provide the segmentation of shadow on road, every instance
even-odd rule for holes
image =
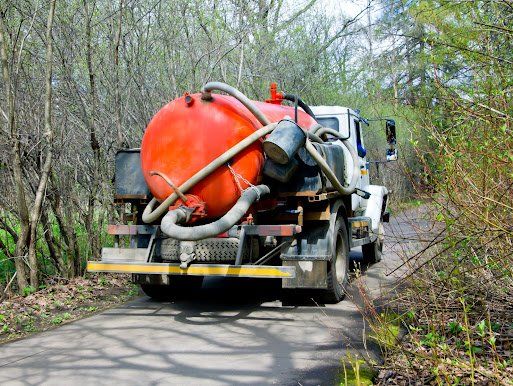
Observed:
[[[179,294],[169,302],[146,299],[149,303],[161,306],[172,305],[176,309],[189,310],[193,309],[204,310],[226,310],[255,309],[264,303],[281,301],[285,298],[281,285],[281,279],[260,279],[216,277],[209,277],[204,280],[202,288]],[[289,299],[281,303],[281,307],[296,307],[300,306],[321,307],[327,306],[318,299],[319,291],[311,290],[297,290],[294,299]],[[363,274],[367,271],[368,265],[362,263],[362,256],[360,251],[352,251],[350,255],[353,276],[356,269]]]
[[[26,384],[102,384],[121,383],[125,384],[262,385],[269,384],[292,385],[331,385],[336,383],[340,373],[340,360],[348,352],[357,353],[360,357],[368,356],[369,342],[362,342],[362,317],[356,306],[349,300],[333,305],[306,304],[299,306],[283,306],[279,300],[281,284],[279,280],[211,278],[205,281],[203,288],[175,301],[157,302],[144,297],[93,317],[79,321],[25,340],[0,347],[0,383],[15,382]]]
[[[369,329],[360,311],[357,285],[351,285],[350,297],[336,305],[306,304],[299,306],[284,307],[280,301],[280,282],[270,280],[209,279],[201,290],[187,294],[184,298],[162,303],[156,302],[144,297],[102,313],[23,340],[0,346],[0,384],[111,384],[234,385],[331,385],[336,384],[341,371],[341,360],[347,354],[377,358],[378,348],[364,338]],[[389,274],[403,265],[401,258],[418,249],[419,237],[429,224],[416,212],[406,218],[399,216],[388,224],[384,259],[377,265],[359,267],[364,274],[358,282],[378,294],[397,279]],[[358,266],[362,253],[356,250],[350,254]]]

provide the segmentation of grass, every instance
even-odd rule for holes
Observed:
[[[369,366],[364,360],[358,358],[358,356],[354,356],[348,353],[346,357],[342,362],[343,371],[341,375],[341,380],[339,384],[341,386],[366,386],[373,385],[373,380],[376,375],[376,371]]]

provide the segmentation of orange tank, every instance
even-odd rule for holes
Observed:
[[[235,98],[218,94],[212,94],[214,100],[204,101],[199,93],[175,99],[163,107],[151,120],[144,134],[141,147],[141,161],[144,177],[151,192],[157,200],[162,201],[173,192],[173,188],[159,175],[152,175],[152,172],[158,172],[168,177],[174,186],[178,187],[202,168],[263,125]],[[223,166],[199,183],[186,193],[187,204],[203,202],[206,217],[211,218],[222,216],[233,206],[241,194],[236,178],[243,190],[248,187],[246,180],[253,184],[260,183],[264,157],[262,149],[262,141],[258,141],[234,157],[230,165],[237,176],[227,166]],[[272,123],[287,117],[294,118],[294,108],[272,103],[254,102]],[[300,110],[298,114],[298,124],[308,130],[316,122],[307,114]],[[176,204],[181,205],[182,201],[178,200]]]

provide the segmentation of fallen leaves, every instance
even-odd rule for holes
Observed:
[[[17,296],[0,302],[0,343],[19,338],[35,332],[39,332],[91,314],[128,300],[137,294],[138,290],[131,282],[128,276],[117,275],[113,276],[102,274],[96,274],[64,281],[51,280],[42,290],[22,296]]]

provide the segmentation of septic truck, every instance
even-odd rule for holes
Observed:
[[[168,299],[200,287],[205,277],[214,276],[271,279],[280,279],[283,292],[289,294],[307,289],[321,302],[336,303],[342,299],[349,279],[350,249],[361,246],[364,262],[373,263],[381,260],[384,236],[383,223],[388,221],[387,205],[389,193],[386,187],[370,184],[363,130],[369,124],[356,110],[338,106],[308,106],[299,96],[278,92],[276,84],[271,84],[270,97],[264,102],[251,100],[237,89],[220,82],[209,82],[198,93],[185,95],[170,102],[157,112],[145,130],[140,148],[121,150],[115,156],[114,200],[119,210],[117,224],[108,225],[108,233],[114,236],[114,246],[102,248],[101,261],[87,261],[88,272],[129,273],[147,295],[156,299]],[[397,160],[395,124],[393,120],[386,120],[387,160]]]

